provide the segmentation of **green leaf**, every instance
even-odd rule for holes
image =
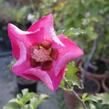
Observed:
[[[65,76],[67,80],[73,83],[73,85],[77,85],[80,86],[80,84],[78,76],[77,77],[78,68],[76,67],[74,62],[72,62],[68,64],[67,67],[66,75]]]
[[[60,88],[64,89],[65,87],[65,81],[63,79],[60,84]]]
[[[42,94],[38,96],[40,97],[38,99],[35,97],[33,97],[30,101],[31,108],[32,106],[33,108],[34,109],[38,108],[39,105],[43,103],[47,98],[48,100],[48,95]]]
[[[65,32],[64,33],[65,35],[73,38],[77,38],[77,36],[79,36],[83,34],[85,34],[87,33],[83,30],[79,28],[72,28],[74,27],[71,28],[66,31],[64,29]]]
[[[60,87],[64,89],[66,89],[66,87],[70,90],[72,90],[74,84],[75,85],[80,86],[80,82],[78,76],[77,77],[78,68],[76,67],[74,62],[72,62],[67,65],[66,74],[63,80],[64,81],[61,81]]]
[[[88,101],[88,103],[90,107],[90,109],[93,109],[93,108],[96,107],[95,109],[109,109],[105,107],[109,107],[109,93],[96,94],[96,95],[88,95],[88,99],[85,100]],[[92,105],[93,104],[93,106]],[[92,107],[91,106],[92,106]],[[94,107],[93,107],[94,106]]]
[[[78,68],[76,67],[74,62],[72,62],[68,64],[67,67],[66,75],[65,75],[67,79],[73,79],[73,77],[77,74]]]
[[[86,33],[88,36],[88,37],[87,41],[91,41],[97,38],[97,34],[94,30],[94,27],[90,26],[89,25],[86,29]]]
[[[91,109],[97,109],[99,108],[95,108],[97,107],[92,103],[89,104],[90,108]]]
[[[4,107],[3,109],[35,109],[42,103],[47,99],[48,99],[48,95],[42,94],[37,94],[32,92],[28,92],[28,89],[24,89],[23,91],[22,89],[22,94],[18,94],[16,98],[11,99]]]
[[[101,94],[97,96],[100,100],[101,99],[103,104],[108,104],[109,106],[109,93],[103,93],[105,94]]]
[[[85,103],[85,101],[89,100],[89,97],[87,93],[85,93],[82,95],[82,99]]]
[[[13,102],[8,103],[5,107],[4,105],[3,109],[20,109],[20,107],[17,103]]]

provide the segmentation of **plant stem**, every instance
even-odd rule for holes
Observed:
[[[93,43],[93,46],[87,60],[84,67],[85,71],[87,71],[88,66],[94,54],[97,47],[97,42],[98,38],[96,38]]]
[[[89,54],[89,55],[86,62],[84,66],[83,78],[81,79],[84,79],[84,77],[90,62],[94,55],[97,48],[97,46],[101,37],[105,36],[104,35],[103,29],[101,27],[103,26],[97,25],[97,27],[95,27],[95,32],[98,33],[98,37],[93,41],[93,45],[90,53]]]
[[[82,105],[84,109],[88,109],[87,108],[85,104],[79,96],[74,90],[72,90],[74,95],[75,95],[75,96],[79,101]]]
[[[72,89],[71,91],[72,91],[75,96],[82,105],[84,109],[88,109],[87,108],[85,104],[76,92]],[[67,84],[66,86],[69,90],[71,87],[69,84],[67,79],[65,77],[64,79]]]
[[[85,77],[87,70],[87,69],[91,60],[92,59],[97,47],[97,43],[99,39],[99,37],[98,37],[94,40],[93,45],[91,51],[86,62],[84,66],[84,71],[82,73],[81,78],[81,82],[82,88],[84,88],[84,84],[83,86]]]

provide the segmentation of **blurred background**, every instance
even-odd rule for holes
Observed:
[[[14,75],[13,75],[9,69],[10,62],[12,61],[11,50],[11,45],[8,37],[7,30],[7,26],[9,22],[13,23],[21,29],[26,30],[32,23],[36,21],[43,16],[48,14],[49,13],[53,13],[53,14],[55,21],[54,23],[57,34],[64,34],[70,38],[78,43],[80,47],[84,50],[85,54],[85,56],[80,60],[86,65],[86,69],[88,69],[90,61],[94,66],[95,64],[96,63],[93,64],[93,60],[98,62],[98,60],[105,62],[105,68],[104,70],[103,64],[96,65],[96,66],[102,68],[95,74],[103,75],[103,77],[109,75],[108,73],[109,69],[109,34],[109,0],[0,0],[0,53],[0,108],[11,98],[13,97],[16,92],[16,84]],[[59,107],[57,102],[58,100],[54,98],[47,102],[50,107],[51,104],[51,108],[46,108],[49,109],[58,109]],[[39,88],[40,91],[46,90],[48,89]],[[109,89],[109,80],[106,84]],[[103,109],[105,108],[92,108],[95,109]],[[53,96],[55,96],[55,95],[48,92]],[[99,81],[99,78],[95,80]],[[102,85],[101,81],[99,84]],[[39,85],[39,87],[43,87],[41,86]]]
[[[12,22],[20,28],[24,30],[26,30],[33,22],[37,20],[41,17],[48,14],[49,13],[53,13],[55,20],[55,29],[57,30],[57,34],[62,33],[63,33],[70,37],[71,39],[76,40],[85,51],[86,53],[90,52],[93,45],[93,41],[96,39],[100,39],[97,42],[96,57],[102,57],[100,56],[107,57],[109,54],[107,50],[108,46],[109,47],[108,43],[109,37],[109,31],[108,27],[109,23],[109,6],[109,1],[107,0],[76,0],[78,1],[70,0],[22,0],[0,0],[0,10],[1,8],[0,17],[0,44],[1,50],[5,51],[9,51],[11,50],[11,46],[7,36],[7,26],[8,22]]]

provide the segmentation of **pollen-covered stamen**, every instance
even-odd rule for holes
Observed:
[[[47,41],[46,41],[42,42],[42,43],[32,47],[31,50],[31,55],[30,62],[32,67],[41,67],[42,70],[50,70],[52,66],[53,61],[57,59],[58,55],[58,50],[54,48],[52,48],[51,43]]]
[[[50,56],[50,51],[45,49],[43,47],[38,49],[36,48],[34,49],[31,56],[33,60],[34,59],[36,62],[43,62],[52,60],[52,58]]]

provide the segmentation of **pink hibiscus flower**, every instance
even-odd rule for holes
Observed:
[[[53,18],[52,14],[49,14],[33,24],[27,31],[23,31],[18,28],[12,24],[9,23],[8,26],[8,32],[12,47],[12,52],[17,61],[16,62],[12,67],[12,71],[18,76],[20,76],[27,79],[34,80],[41,80],[53,91],[57,88],[62,79],[65,74],[65,69],[68,62],[71,61],[80,56],[83,55],[83,51],[78,47],[76,43],[70,40],[62,34],[57,36],[54,30],[53,23]]]

